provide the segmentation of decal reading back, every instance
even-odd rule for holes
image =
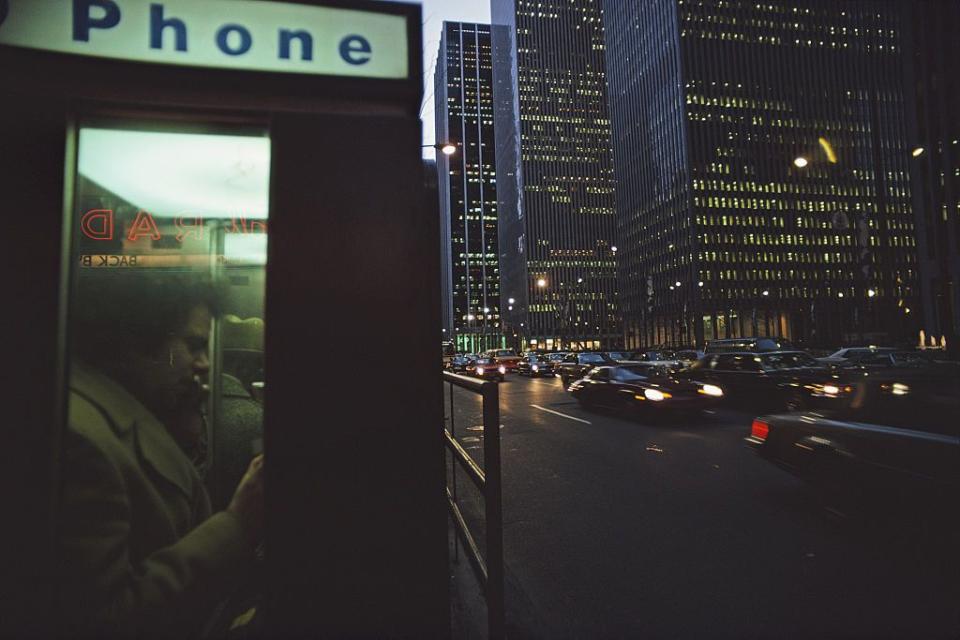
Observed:
[[[401,15],[255,0],[0,0],[0,44],[62,53],[183,66],[289,73],[392,79],[409,78],[407,18]]]

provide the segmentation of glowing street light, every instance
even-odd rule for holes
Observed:
[[[704,286],[704,282],[703,281],[699,281],[698,284],[699,287],[703,287]]]
[[[538,287],[542,288],[546,286],[547,282],[544,278],[539,278],[536,283]]]
[[[513,305],[515,303],[515,299],[511,297],[508,300],[509,305]]]
[[[844,296],[844,291],[843,293],[842,291],[838,293],[838,297],[841,298],[845,297]]]
[[[794,165],[799,168],[804,168],[809,164],[807,159],[801,155],[794,160]]]
[[[763,296],[769,296],[769,290],[763,290],[762,293]]]
[[[456,145],[450,142],[445,142],[441,143],[437,143],[433,144],[421,145],[421,148],[426,148],[431,147],[439,151],[446,156],[450,156],[456,153],[457,149]]]
[[[912,157],[916,158],[921,156],[925,151],[926,150],[922,147],[918,147],[914,149],[913,149],[911,153]]]
[[[867,292],[868,297],[872,297],[871,298],[876,296],[876,291],[873,289],[869,289]]]
[[[679,281],[676,281],[675,283],[675,287],[679,288],[683,284]]]

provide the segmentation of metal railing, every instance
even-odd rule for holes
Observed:
[[[505,634],[505,623],[501,476],[499,390],[497,382],[483,381],[443,371],[443,381],[449,384],[450,412],[450,428],[445,430],[445,442],[454,459],[452,479],[447,488],[448,507],[458,535],[464,546],[475,573],[484,590],[487,607],[488,633],[490,638],[501,639]],[[482,399],[484,469],[480,467],[456,439],[453,387],[459,387],[480,395]],[[483,496],[486,525],[485,530],[485,553],[481,554],[475,538],[471,533],[458,503],[457,482],[457,462]]]

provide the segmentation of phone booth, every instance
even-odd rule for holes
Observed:
[[[3,623],[26,637],[65,633],[55,616],[63,566],[77,560],[59,546],[60,533],[73,517],[103,528],[87,544],[114,534],[103,524],[121,517],[114,511],[74,513],[81,482],[69,467],[73,420],[91,401],[78,378],[103,372],[156,416],[190,459],[216,513],[233,507],[234,491],[255,454],[263,453],[264,518],[260,561],[246,581],[241,626],[254,615],[257,632],[269,637],[442,637],[450,634],[441,396],[435,344],[439,332],[439,222],[426,205],[420,156],[422,80],[420,8],[415,5],[368,1],[300,0],[0,0],[0,185],[3,195],[8,346],[7,423],[15,426],[5,444],[5,481],[13,493],[5,526],[16,552],[4,566]],[[199,282],[216,296],[183,316],[174,311]],[[153,460],[142,422],[133,421],[134,452]],[[126,428],[101,410],[102,418],[119,432]],[[155,485],[177,487],[176,477],[155,479]],[[226,632],[214,624],[203,631],[211,638]],[[138,518],[132,498],[123,518]],[[88,489],[84,498],[97,505],[100,495]],[[102,574],[116,559],[104,552]],[[145,472],[165,476],[164,462]]]

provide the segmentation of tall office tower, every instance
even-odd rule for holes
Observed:
[[[915,92],[915,116],[913,120],[916,144],[913,178],[913,204],[917,219],[918,252],[920,265],[924,339],[926,345],[947,343],[948,349],[954,353],[960,352],[960,193],[960,87],[957,80],[957,64],[960,59],[960,1],[918,0],[905,4],[911,28],[908,48],[907,83]]]
[[[621,339],[616,288],[616,264],[614,186],[607,105],[601,0],[492,0],[497,151],[503,291],[508,327],[526,337],[525,346],[543,348],[603,348]]]
[[[435,75],[436,141],[440,144],[448,142],[456,145],[457,151],[451,155],[438,154],[438,170],[444,261],[444,322],[448,334],[454,336],[459,351],[476,352],[504,345],[501,320],[499,252],[497,221],[497,187],[495,154],[490,25],[444,22]]]
[[[906,338],[917,314],[918,271],[909,177],[913,141],[908,136],[902,75],[903,21],[898,2],[886,0],[648,0],[606,0],[605,15],[611,111],[621,233],[621,294],[629,345],[700,342],[713,338],[779,334],[811,345]]]

